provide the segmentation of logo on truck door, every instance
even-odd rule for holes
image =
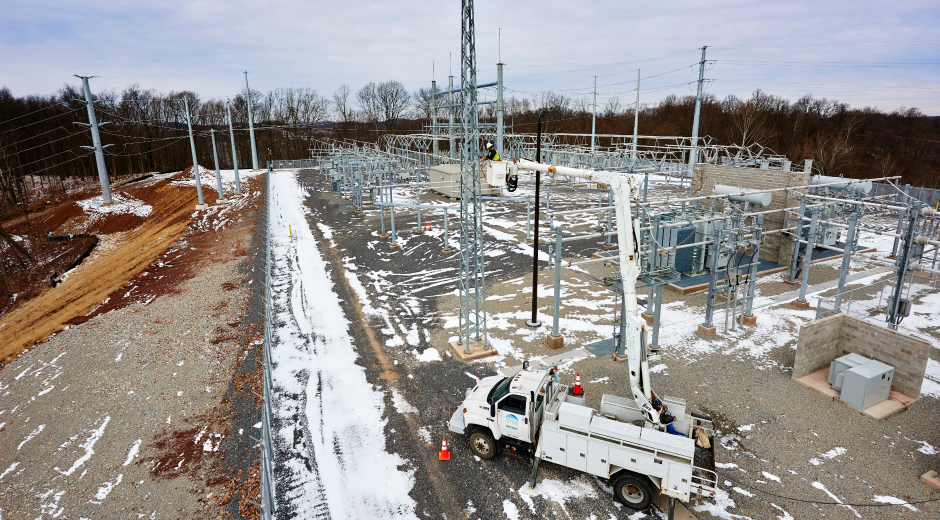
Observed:
[[[519,426],[518,417],[513,414],[506,414],[504,423],[507,428],[514,430],[518,430]]]

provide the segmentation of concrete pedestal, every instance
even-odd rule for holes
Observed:
[[[553,336],[550,332],[546,337],[543,343],[547,348],[554,350],[561,349],[564,345],[564,341],[563,336]]]
[[[195,206],[195,210],[200,210],[207,209],[209,205],[205,204],[198,204]]]
[[[802,302],[798,300],[795,300],[791,302],[791,306],[802,309],[806,309],[810,308],[810,304],[808,301],[804,302]]]
[[[454,252],[450,249],[446,248],[444,249],[442,249],[441,253],[447,255],[451,254]]]
[[[419,229],[414,231],[414,234],[418,235],[422,235],[424,234],[424,230]]]
[[[401,246],[399,244],[395,243],[390,243],[389,245],[389,249],[393,250],[397,250],[400,249]]]
[[[601,247],[608,249],[615,249],[618,247],[617,244],[605,244]]]
[[[757,319],[756,316],[749,316],[745,315],[743,316],[742,317],[742,323],[746,325],[751,325],[756,324]]]
[[[470,340],[469,351],[471,352],[468,355],[465,351],[464,345],[459,343],[456,341],[451,341],[450,345],[454,353],[455,357],[462,361],[469,361],[495,355],[497,354],[496,350],[491,345],[489,349],[484,349],[484,345],[483,342],[476,340]]]
[[[936,489],[940,490],[940,479],[938,479],[936,471],[931,470],[921,476],[920,480],[926,484]]]
[[[645,319],[648,325],[652,325],[654,322],[654,315],[643,312],[641,315],[642,318]]]
[[[715,326],[707,327],[702,324],[698,325],[698,333],[705,336],[711,336],[715,335],[717,330]]]
[[[229,200],[222,198],[223,199],[218,199],[215,201],[217,205],[218,204],[224,204],[229,202]]]
[[[784,280],[784,283],[790,285],[799,285],[802,283],[798,280]]]
[[[379,238],[384,240],[389,238],[389,235],[387,234],[381,234],[380,233]]]

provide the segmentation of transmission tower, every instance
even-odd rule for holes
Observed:
[[[460,179],[461,198],[459,295],[460,311],[458,341],[464,348],[464,353],[470,354],[471,341],[488,350],[486,321],[483,243],[479,149],[480,134],[478,116],[475,37],[473,0],[462,0],[461,56]]]

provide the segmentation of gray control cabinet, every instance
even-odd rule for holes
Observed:
[[[872,361],[858,354],[851,353],[838,358],[831,362],[828,377],[828,381],[834,390],[841,391],[843,387],[844,376],[846,370],[863,365]]]
[[[844,379],[840,399],[844,402],[860,410],[864,410],[888,399],[894,374],[894,368],[883,363],[870,359],[867,363],[853,368],[847,369],[844,373]]]

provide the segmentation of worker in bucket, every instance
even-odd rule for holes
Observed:
[[[486,160],[497,161],[501,160],[499,153],[496,151],[491,142],[486,142],[486,147],[487,151]]]

